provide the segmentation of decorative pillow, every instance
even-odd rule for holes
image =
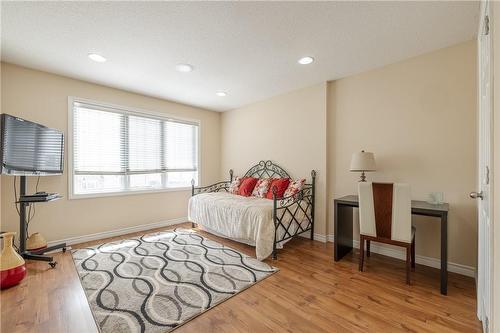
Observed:
[[[250,196],[258,180],[257,178],[249,177],[245,177],[241,179],[241,182],[239,187],[238,194],[244,196]]]
[[[228,191],[233,194],[238,194],[239,187],[241,182],[241,179],[239,177],[235,177],[235,179],[230,183]]]
[[[252,196],[264,198],[265,197],[269,189],[270,184],[272,180],[271,178],[266,178],[264,179],[258,179],[258,180],[252,192]]]
[[[294,195],[303,189],[305,183],[305,179],[297,179],[299,180],[295,180],[291,181],[288,187],[284,193],[284,197],[288,197]]]
[[[266,196],[269,199],[273,199],[273,188],[276,187],[277,189],[277,193],[276,195],[278,199],[283,197],[283,195],[287,188],[290,182],[290,178],[278,178],[276,179],[273,178]]]

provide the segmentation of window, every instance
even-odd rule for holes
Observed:
[[[134,111],[119,107],[112,107],[91,102],[76,100],[72,100],[71,104],[72,151],[69,155],[72,159],[71,182],[71,196],[89,196],[122,192],[150,191],[190,187],[192,179],[198,184],[198,122],[174,119],[164,116]]]

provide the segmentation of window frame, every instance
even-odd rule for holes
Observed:
[[[120,110],[124,113],[140,116],[151,116],[157,118],[168,120],[168,119],[176,121],[193,123],[198,126],[197,150],[198,168],[198,184],[202,183],[201,141],[202,133],[201,121],[197,119],[182,117],[173,114],[153,111],[143,109],[134,107],[120,105],[78,97],[72,96],[68,96],[68,119],[67,136],[68,176],[68,196],[69,200],[78,199],[108,197],[154,193],[171,192],[185,192],[191,190],[190,186],[184,187],[153,189],[127,190],[108,192],[81,194],[74,193],[74,181],[75,169],[74,171],[73,128],[74,123],[73,114],[73,107],[75,102],[94,104],[98,106]]]

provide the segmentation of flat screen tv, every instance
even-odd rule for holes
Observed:
[[[1,173],[13,175],[55,175],[63,173],[64,137],[63,132],[24,119],[6,114],[1,114],[0,119],[0,153]]]

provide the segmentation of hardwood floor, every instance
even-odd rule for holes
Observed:
[[[333,262],[333,245],[305,239],[297,239],[290,242],[279,252],[277,261],[267,260],[270,264],[279,267],[280,271],[178,328],[175,333],[194,332],[426,332],[481,332],[480,322],[476,318],[475,288],[473,279],[450,273],[448,297],[439,294],[439,270],[418,265],[412,275],[412,286],[405,285],[405,266],[403,261],[374,254],[365,260],[365,273],[358,272],[358,253],[349,255],[339,262]],[[28,262],[28,275],[20,285],[0,292],[1,316],[1,332],[66,332],[77,333],[98,332],[69,252],[55,254],[58,265],[56,269],[50,269],[46,263]],[[220,238],[200,231],[204,235],[250,255],[255,255],[252,247]],[[143,232],[119,237],[81,244],[73,248],[97,244],[117,239],[125,239]],[[185,223],[182,227],[189,228],[190,224]]]

